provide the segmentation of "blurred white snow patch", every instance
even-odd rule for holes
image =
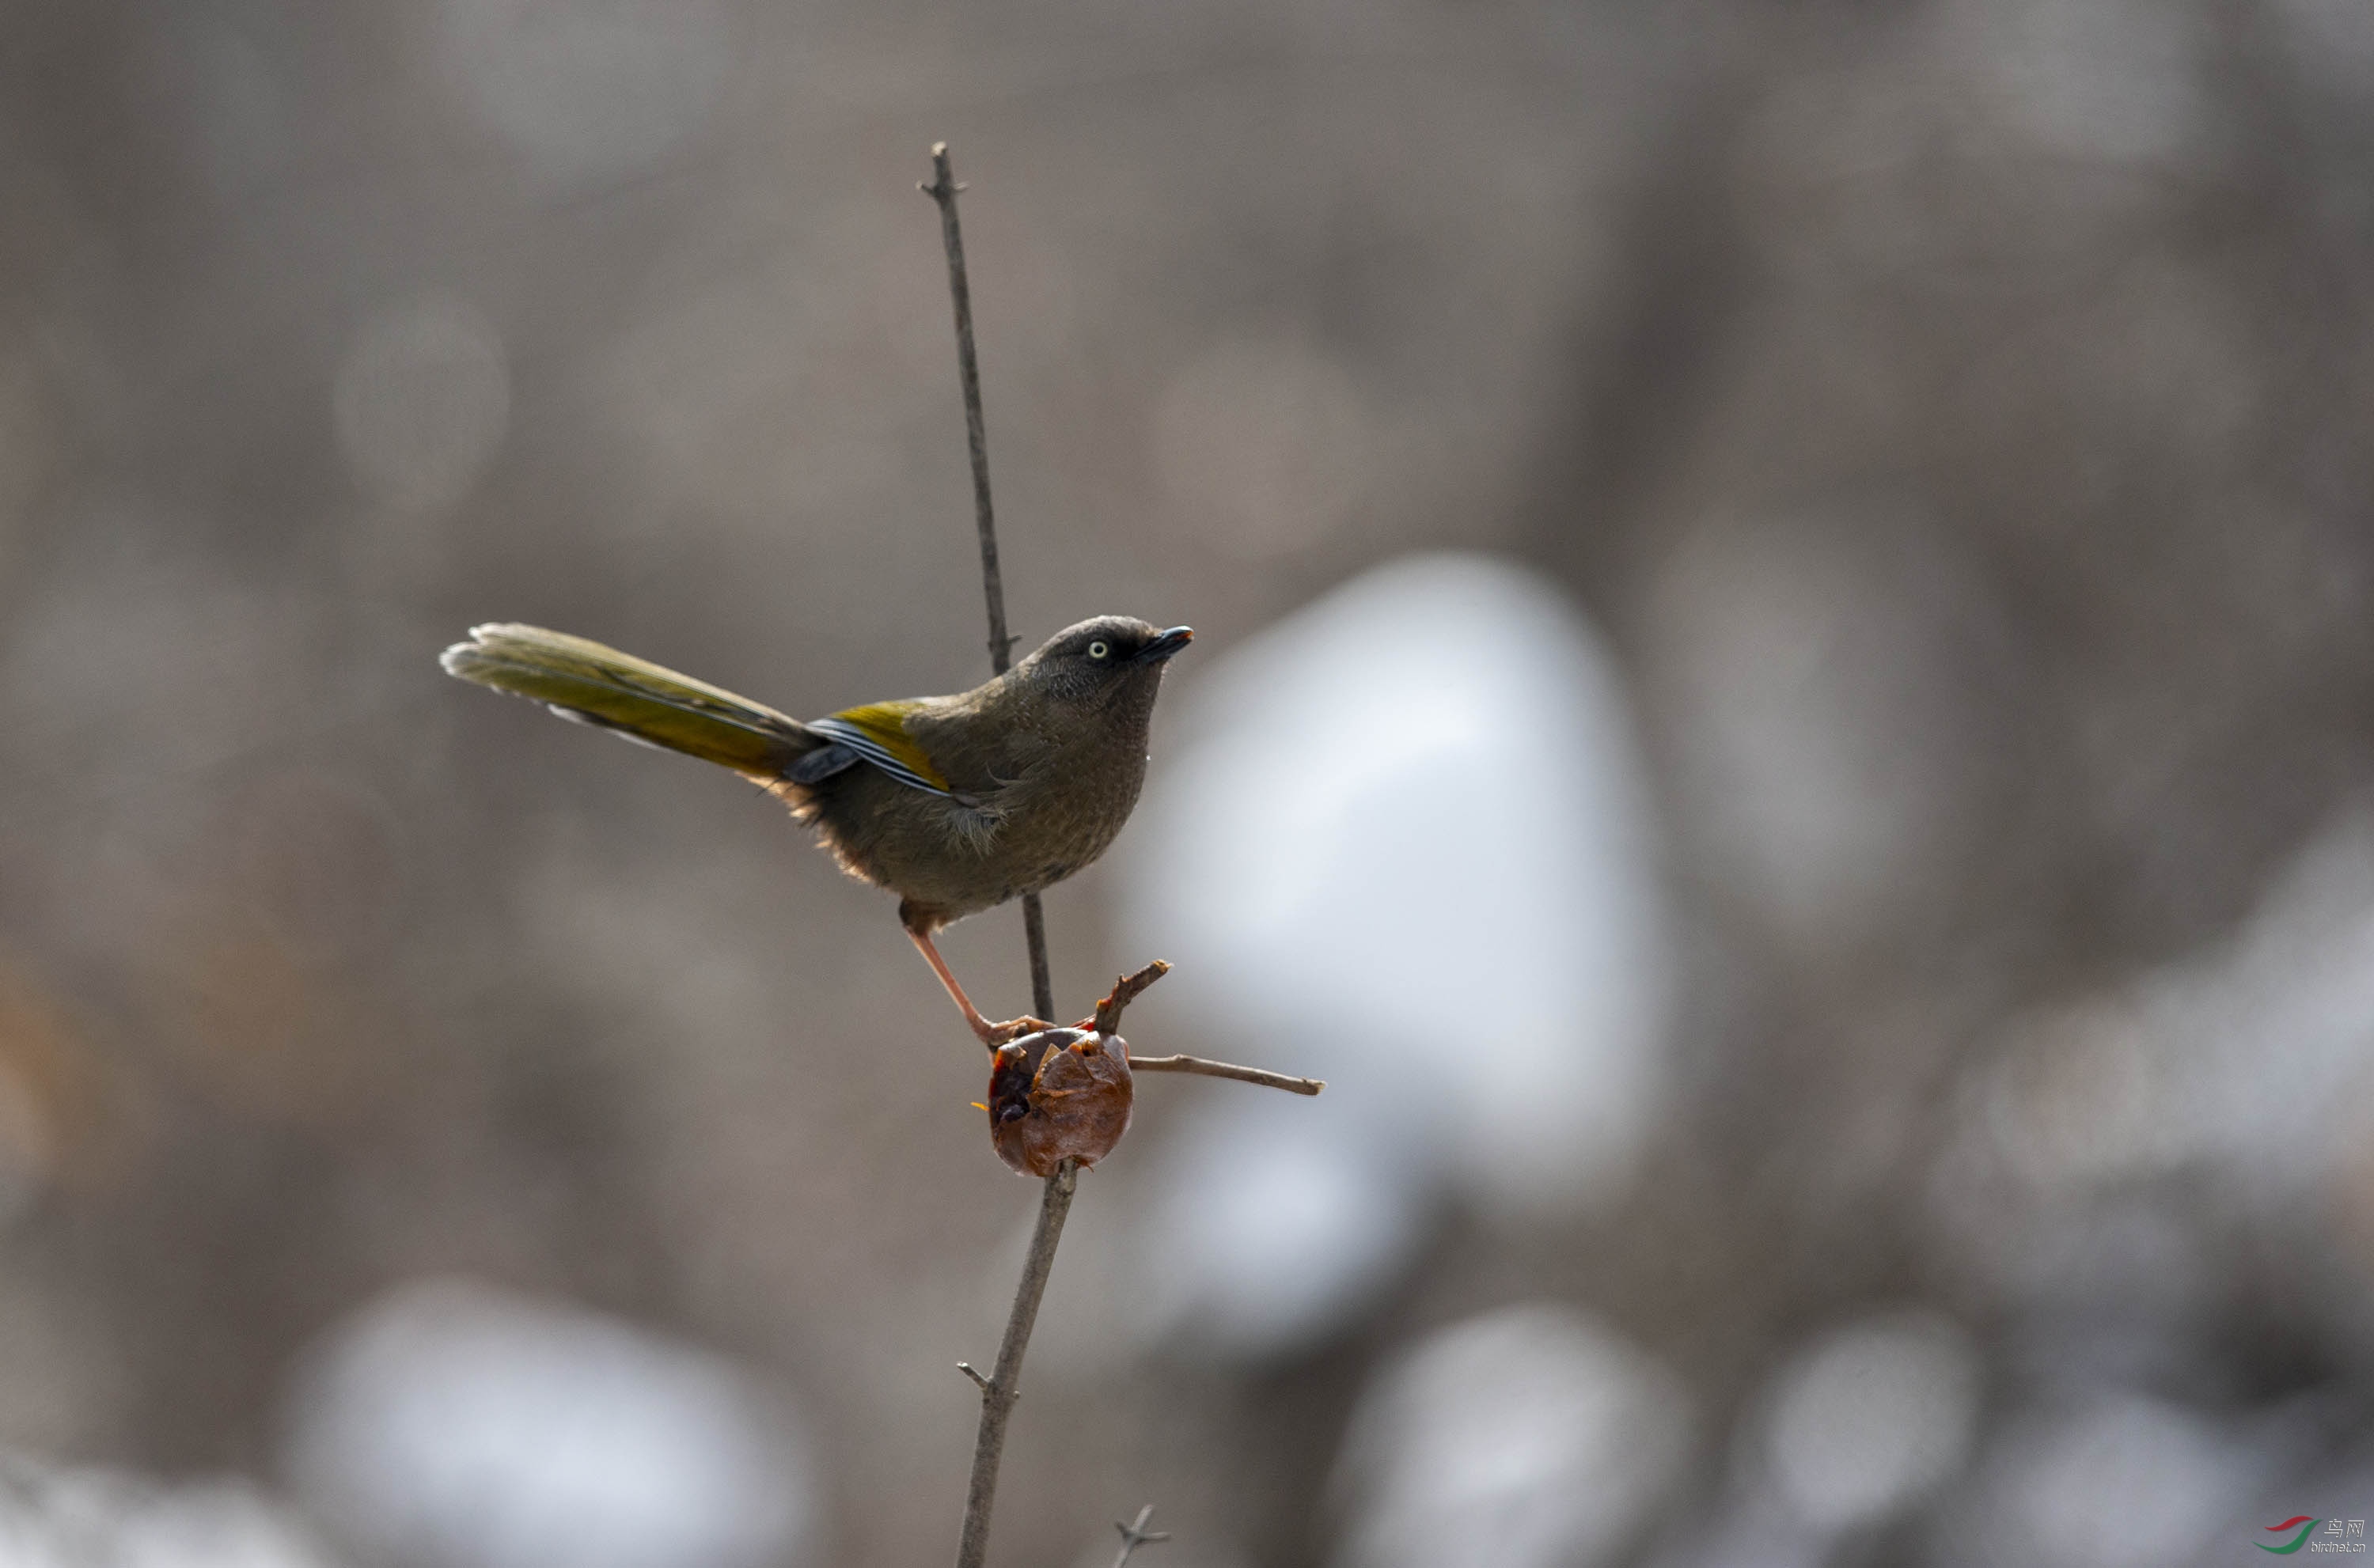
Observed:
[[[1670,1370],[1569,1307],[1542,1303],[1501,1308],[1437,1331],[1381,1372],[1355,1406],[1333,1484],[1345,1528],[1334,1561],[1338,1568],[1587,1568],[1610,1557],[1676,1478],[1687,1447],[1689,1419],[1685,1393]]]
[[[2374,1082],[2374,813],[2353,808],[2321,831],[2271,883],[2255,910],[2231,937],[2114,989],[2019,1022],[1969,1104],[2004,1166],[2042,1194],[2165,1174],[2189,1163],[2207,1162],[2261,1201],[2288,1203],[2329,1176],[2363,1124],[2358,1111]]]
[[[476,311],[456,300],[432,298],[411,302],[380,315],[355,335],[338,367],[333,396],[335,434],[340,451],[358,480],[374,497],[405,506],[425,507],[449,502],[465,492],[499,445],[508,425],[510,392],[504,351],[497,333]]]
[[[1876,1520],[1916,1502],[1957,1470],[1966,1458],[1977,1414],[1980,1368],[1968,1337],[1951,1322],[1930,1313],[1910,1313],[1868,1318],[1836,1330],[1795,1358],[1779,1378],[1766,1430],[1767,1463],[1783,1496],[1807,1525],[1839,1531]]]
[[[621,178],[650,169],[706,122],[720,94],[733,55],[727,18],[717,0],[445,0],[442,9],[444,57],[480,116],[509,138],[536,173],[563,187]]]
[[[243,1480],[222,1479],[174,1485],[112,1469],[55,1468],[20,1456],[0,1456],[0,1563],[6,1568],[331,1568],[335,1562],[283,1507]]]
[[[1311,1102],[1274,1094],[1266,1102],[1236,1107],[1235,1114],[1196,1116],[1165,1150],[1146,1219],[1134,1230],[1144,1246],[1139,1273],[1149,1304],[1136,1320],[1144,1338],[1177,1335],[1240,1356],[1282,1354],[1314,1340],[1388,1287],[1414,1243],[1425,1195],[1412,1190],[1410,1173],[1391,1149],[1339,1121],[1307,1117]]]
[[[2069,1412],[2028,1422],[2006,1433],[1992,1468],[1991,1483],[1944,1535],[1949,1562],[2027,1564],[2041,1568],[2155,1568],[2188,1560],[2250,1495],[2262,1468],[2254,1455],[2187,1410],[2157,1399],[2121,1394]]]
[[[287,1447],[288,1470],[311,1509],[372,1555],[450,1568],[739,1568],[792,1562],[811,1520],[811,1481],[785,1413],[762,1400],[726,1361],[612,1319],[459,1281],[418,1282],[385,1295],[341,1326],[316,1352],[296,1395]]]
[[[1294,1103],[1287,1136],[1364,1146],[1404,1169],[1387,1188],[1419,1193],[1448,1175],[1492,1206],[1520,1211],[1607,1196],[1620,1184],[1659,1106],[1669,965],[1652,866],[1651,832],[1630,720],[1611,662],[1583,618],[1556,589],[1520,567],[1480,556],[1428,554],[1378,568],[1228,652],[1187,690],[1122,867],[1128,941],[1175,958],[1189,979],[1176,998],[1214,1049],[1330,1081],[1323,1097]],[[1211,1116],[1258,1115],[1259,1094],[1205,1096]],[[1275,1244],[1255,1228],[1222,1244],[1266,1255]],[[1215,1274],[1240,1272],[1216,1256]]]

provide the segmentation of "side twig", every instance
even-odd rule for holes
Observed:
[[[1122,1544],[1112,1568],[1124,1568],[1138,1546],[1163,1542],[1170,1539],[1168,1532],[1149,1531],[1146,1528],[1153,1512],[1153,1504],[1149,1504],[1142,1507],[1134,1522],[1125,1525],[1116,1522],[1115,1527],[1122,1536]]]
[[[1129,1059],[1133,1071],[1180,1072],[1232,1079],[1314,1096],[1326,1087],[1323,1081],[1182,1055]],[[1134,974],[1119,979],[1087,1024],[1101,1036],[1117,1034],[1124,1008],[1169,970],[1170,965],[1158,959]]]
[[[1285,1074],[1261,1069],[1245,1067],[1184,1055],[1146,1058],[1130,1057],[1130,1066],[1134,1073],[1157,1072],[1186,1073],[1230,1079],[1315,1096],[1325,1088],[1324,1081]]]
[[[1099,1004],[1089,1024],[1099,1035],[1111,1036],[1117,1033],[1124,1009],[1148,988],[1169,972],[1171,966],[1158,958],[1130,976],[1118,978],[1112,990]]]

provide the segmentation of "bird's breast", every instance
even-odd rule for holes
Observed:
[[[1046,744],[1005,772],[979,755],[934,757],[957,791],[955,797],[916,789],[871,766],[854,766],[822,782],[814,793],[814,819],[849,871],[955,919],[1061,882],[1093,861],[1109,848],[1135,803],[1146,770],[1144,736],[1093,738],[1089,744]]]

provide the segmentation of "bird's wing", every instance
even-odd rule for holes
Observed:
[[[921,705],[913,699],[874,704],[845,710],[809,723],[808,730],[856,753],[860,757],[900,782],[932,793],[954,797],[949,781],[906,730],[905,718]]]

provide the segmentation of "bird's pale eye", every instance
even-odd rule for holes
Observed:
[[[1109,656],[1110,649],[1106,642],[1100,640],[1090,643],[1087,650],[1089,657],[1098,660],[1104,660]]]

